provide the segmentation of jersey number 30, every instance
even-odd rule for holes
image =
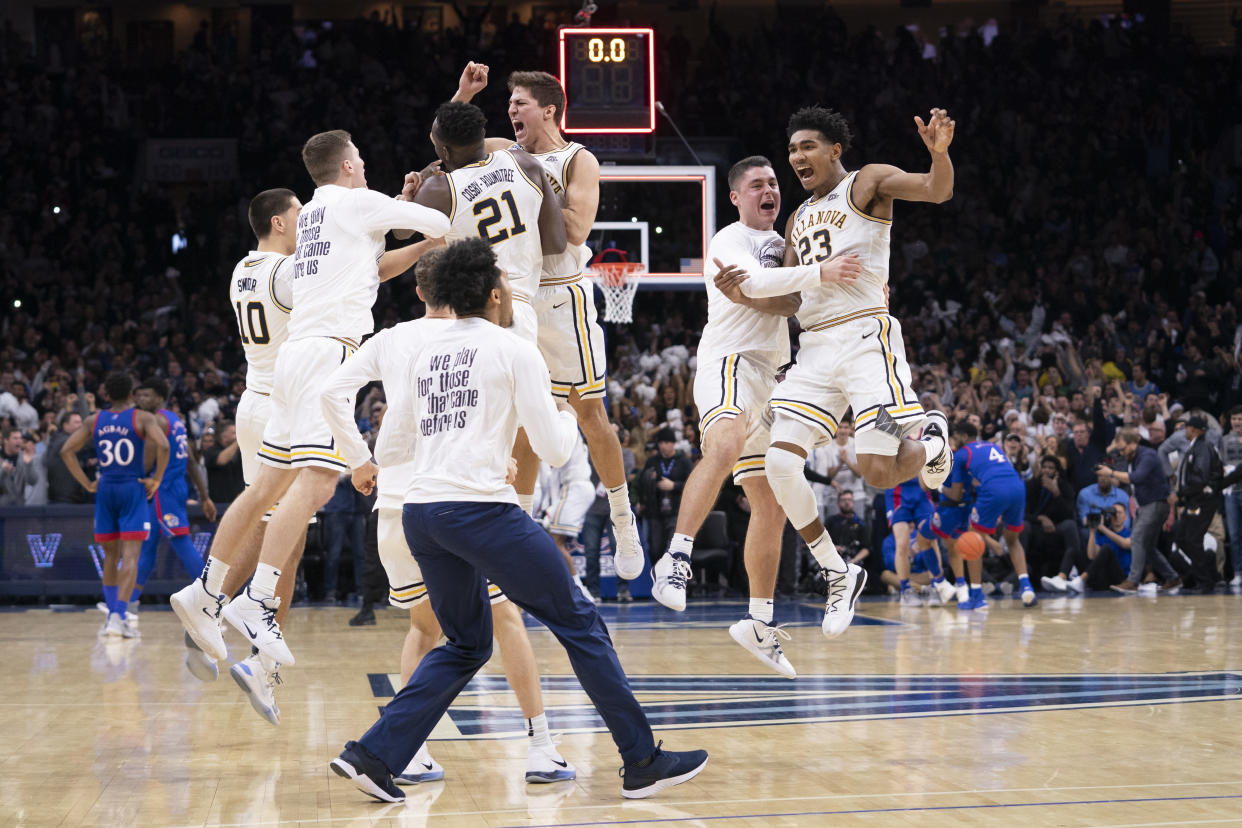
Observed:
[[[99,451],[103,456],[100,461],[101,466],[110,466],[114,463],[125,466],[133,462],[135,454],[135,447],[129,439],[123,438],[115,441],[105,439],[98,442]]]
[[[263,304],[256,301],[248,302],[243,313],[242,303],[237,301],[235,307],[243,345],[253,344],[264,345],[270,343],[270,335]]]
[[[499,228],[493,232],[491,228],[502,221],[502,208],[495,198],[488,198],[474,205],[473,213],[476,217],[481,216],[477,226],[478,235],[490,245],[494,245],[511,237],[524,233],[527,229],[521,220],[515,200],[510,191],[505,190],[500,197],[507,207],[511,222],[511,228]]]

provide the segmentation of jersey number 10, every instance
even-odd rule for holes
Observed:
[[[243,314],[242,303],[237,301],[235,307],[243,345],[253,344],[264,345],[271,341],[263,304],[254,300],[248,303]]]
[[[511,237],[524,233],[527,229],[521,220],[514,197],[510,191],[506,190],[501,195],[501,199],[507,207],[511,221],[511,229],[500,228],[493,233],[490,228],[502,221],[502,208],[495,198],[488,198],[474,205],[473,213],[476,217],[488,212],[487,216],[481,218],[477,226],[478,235],[490,245],[494,245]]]

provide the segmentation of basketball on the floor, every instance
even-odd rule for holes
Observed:
[[[985,544],[984,540],[980,534],[970,530],[957,539],[955,548],[959,556],[965,560],[978,560],[983,556],[985,548]]]

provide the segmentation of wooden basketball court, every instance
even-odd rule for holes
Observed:
[[[432,753],[446,768],[447,780],[407,789],[406,803],[386,806],[366,798],[327,768],[345,741],[363,733],[393,690],[405,616],[386,609],[377,627],[349,628],[349,609],[295,609],[286,630],[299,664],[284,671],[279,728],[259,719],[226,673],[214,684],[200,683],[184,669],[181,629],[171,612],[144,612],[141,642],[101,642],[94,636],[103,618],[97,612],[34,610],[0,613],[6,668],[0,683],[6,750],[0,782],[0,825],[243,826],[308,824],[410,826],[644,825],[747,826],[894,825],[1145,825],[1242,824],[1242,600],[1236,594],[1197,597],[1045,599],[1033,611],[1001,598],[984,618],[950,608],[901,609],[895,602],[862,603],[853,629],[831,642],[819,633],[820,604],[778,604],[778,617],[793,635],[784,649],[800,675],[794,682],[771,673],[729,638],[726,627],[745,611],[741,602],[694,604],[680,617],[651,603],[602,607],[635,691],[668,748],[708,748],[711,761],[698,779],[645,801],[620,798],[619,758],[549,632],[532,626],[531,637],[544,675],[545,705],[562,754],[579,768],[577,781],[537,787],[523,782],[526,749],[522,718],[494,660],[466,691],[433,736]]]

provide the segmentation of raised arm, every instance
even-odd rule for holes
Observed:
[[[419,188],[418,196],[413,203],[388,197],[371,190],[358,190],[355,216],[358,223],[369,232],[385,232],[396,229],[413,230],[421,233],[430,238],[441,238],[449,232],[448,207],[442,210],[429,208],[422,197],[424,191],[438,181],[443,182],[447,180],[444,176],[435,176]]]
[[[930,170],[925,173],[906,172],[892,165],[868,164],[861,169],[855,182],[851,197],[855,206],[864,212],[882,218],[888,218],[891,213],[891,200],[942,203],[952,197],[954,184],[954,169],[947,151],[954,137],[955,123],[943,109],[932,109],[927,124],[918,115],[914,118],[919,134],[931,156]],[[872,202],[879,202],[880,209],[874,209]]]

